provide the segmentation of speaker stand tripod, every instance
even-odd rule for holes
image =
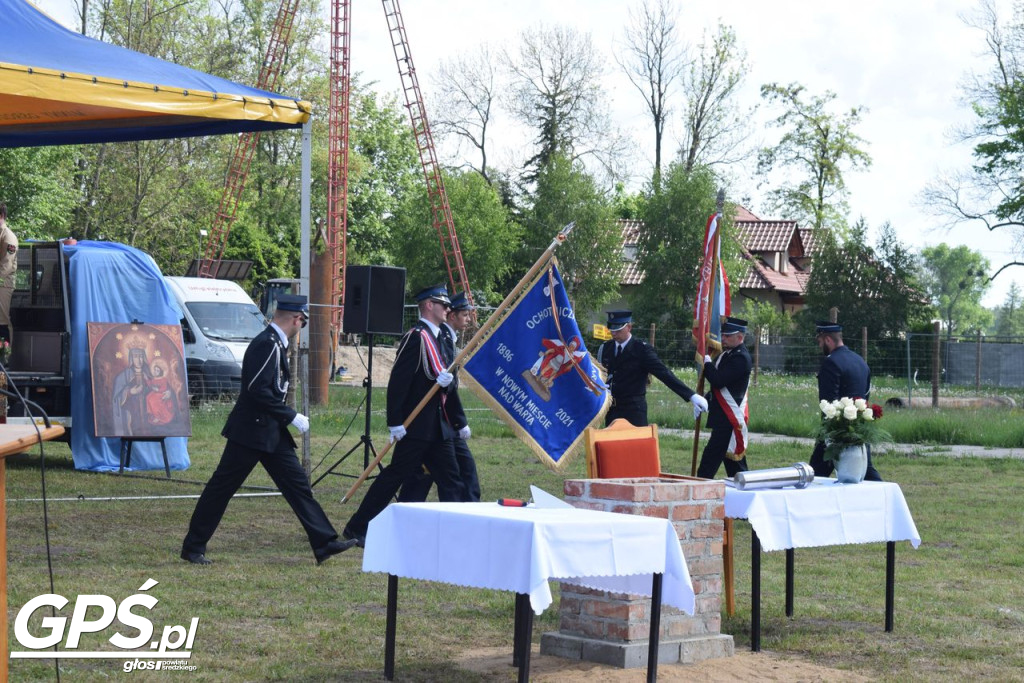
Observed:
[[[357,479],[358,475],[348,475],[333,471],[362,446],[364,458],[363,471],[370,465],[372,452],[374,460],[377,454],[374,448],[371,436],[371,430],[373,375],[373,333],[367,333],[368,351],[367,374],[362,383],[366,391],[364,402],[365,408],[364,432],[360,437],[359,441],[354,445],[317,479],[311,483],[311,487],[316,485],[329,475],[347,476]],[[378,464],[378,469],[383,469],[382,465]]]

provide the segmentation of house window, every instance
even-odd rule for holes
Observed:
[[[628,244],[623,247],[622,255],[624,260],[630,262],[635,262],[637,255],[637,246],[634,244]]]

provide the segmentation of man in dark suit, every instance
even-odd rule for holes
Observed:
[[[704,376],[712,387],[708,395],[709,408],[707,424],[711,431],[710,438],[704,449],[696,476],[708,479],[714,478],[724,460],[727,476],[732,477],[738,472],[747,471],[748,467],[744,455],[748,436],[746,416],[748,384],[752,368],[752,360],[744,344],[747,321],[730,317],[721,327],[722,352],[714,362],[709,354],[704,356]]]
[[[843,344],[841,325],[827,321],[816,322],[816,340],[824,356],[818,372],[818,400],[834,401],[844,397],[869,399],[870,389],[870,369],[862,357]],[[825,445],[823,441],[817,441],[809,463],[815,471],[815,476],[824,477],[830,476],[834,469],[834,463],[824,459]],[[881,476],[872,464],[869,445],[867,451],[868,466],[865,480],[874,481],[882,481]]]
[[[446,404],[446,412],[451,417],[452,425],[457,431],[456,437],[451,442],[454,449],[454,455],[463,488],[463,499],[468,502],[480,502],[481,491],[475,461],[467,443],[471,433],[458,391],[458,374],[448,389],[448,400]],[[446,366],[451,366],[456,356],[456,343],[458,333],[467,329],[472,321],[474,308],[463,291],[451,297],[451,304],[446,316],[446,320],[439,326],[441,330],[440,340]],[[422,502],[426,500],[433,482],[429,472],[424,469],[404,482],[398,496],[399,502]]]
[[[397,441],[390,463],[375,478],[357,510],[347,523],[343,535],[363,546],[369,522],[384,509],[406,480],[426,465],[437,487],[439,500],[443,502],[461,502],[464,498],[452,442],[457,433],[452,416],[448,411],[448,389],[455,377],[446,369],[442,347],[440,326],[451,303],[444,285],[435,285],[416,293],[420,318],[401,340],[387,388],[387,420],[391,441]],[[435,384],[441,386],[414,419],[405,426],[413,410]]]
[[[701,412],[706,411],[708,407],[707,401],[684,384],[663,364],[652,347],[642,340],[631,336],[632,322],[632,311],[609,311],[608,327],[613,339],[599,346],[597,359],[607,370],[612,399],[612,404],[605,417],[606,426],[615,419],[624,418],[636,427],[648,425],[646,395],[650,375],[654,375],[673,391],[685,400],[689,401]]]
[[[304,434],[309,428],[309,419],[284,403],[290,377],[286,350],[289,343],[308,322],[308,306],[305,296],[281,295],[272,322],[249,345],[244,355],[240,394],[221,434],[228,439],[220,463],[199,498],[182,546],[181,558],[194,564],[207,565],[213,563],[205,555],[207,544],[217,528],[230,500],[257,464],[262,464],[304,527],[317,564],[353,546],[354,541],[342,541],[313,495],[309,481],[296,455],[296,443],[288,429],[289,424]]]

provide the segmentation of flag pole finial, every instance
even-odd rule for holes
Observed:
[[[725,195],[724,189],[719,189],[717,193],[716,202],[716,212],[721,213],[724,207]]]

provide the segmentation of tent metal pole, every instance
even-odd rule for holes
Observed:
[[[300,196],[300,293],[308,297],[310,293],[311,223],[311,206],[310,202],[311,184],[311,154],[312,116],[302,125]],[[300,329],[299,342],[301,385],[302,389],[300,411],[305,415],[310,415],[309,396],[309,335],[308,328]],[[301,462],[307,474],[311,471],[311,447],[309,430],[303,433]]]
[[[311,153],[312,117],[303,124],[302,131],[301,164],[300,217],[301,240],[300,245],[301,253],[300,276],[301,293],[309,297],[310,291],[311,224],[311,206],[310,202],[311,182]],[[302,332],[300,346],[307,349],[309,342],[308,333]]]

